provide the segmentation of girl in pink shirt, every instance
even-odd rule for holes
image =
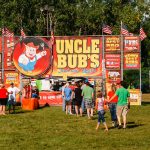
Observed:
[[[101,92],[99,92],[97,96],[96,102],[96,106],[98,113],[98,122],[96,128],[96,130],[98,130],[101,120],[105,128],[105,131],[108,131],[108,129],[104,116],[105,112],[104,109],[104,97],[103,97]]]

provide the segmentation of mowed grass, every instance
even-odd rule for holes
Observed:
[[[74,115],[66,115],[62,111],[61,107],[47,107],[43,108],[33,111],[23,111],[18,107],[17,113],[4,116],[0,116],[0,150],[36,150],[71,150],[90,150],[94,149],[99,150],[131,150],[135,149],[142,150],[150,150],[150,97],[150,93],[141,106],[132,106],[128,114],[127,125],[127,129],[115,129],[111,128],[110,114],[108,110],[105,116],[109,129],[108,133],[104,131],[103,125],[102,124],[97,132],[95,129],[97,121],[97,113],[92,120],[88,120],[86,114],[82,117],[77,117]]]

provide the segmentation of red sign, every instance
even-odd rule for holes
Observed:
[[[12,55],[14,48],[14,44],[15,40],[14,37],[4,37],[4,68],[7,69],[13,69],[14,71],[15,67],[12,60]]]
[[[86,76],[101,76],[102,74],[102,38],[100,37],[57,37],[55,38],[54,53],[54,58],[53,71],[52,76],[64,76],[65,79],[68,76],[72,76],[77,77],[77,76],[81,77]]]
[[[121,71],[113,70],[107,70],[106,73],[106,78],[108,82],[113,82],[117,83],[121,81]]]
[[[108,50],[109,52],[120,51],[120,45],[121,41],[120,43],[120,37],[118,36],[107,36],[109,37],[105,37],[105,49],[106,53]]]
[[[45,104],[52,105],[62,105],[62,96],[61,92],[40,92],[40,96],[39,105],[47,105]]]
[[[125,36],[124,39],[124,50],[125,52],[134,51],[139,51],[140,47],[139,42],[139,37],[130,36],[128,37]]]
[[[106,64],[105,62],[106,68],[107,69],[120,69],[120,54],[105,54],[105,60]]]
[[[140,54],[138,53],[125,53],[124,56],[124,69],[139,69],[140,67]]]
[[[33,38],[26,38],[16,44],[15,47],[13,55],[13,60],[14,64],[19,71],[23,74],[27,76],[35,76],[40,75],[46,72],[52,65],[51,62],[52,64],[51,58],[52,60],[52,55],[49,47],[48,44],[45,39],[36,38],[31,37]]]

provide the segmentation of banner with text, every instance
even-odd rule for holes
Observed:
[[[119,83],[121,80],[121,71],[119,70],[107,70],[106,72],[106,76],[107,82],[109,82],[114,83],[112,82],[116,83]]]
[[[106,70],[107,69],[120,69],[120,63],[121,57],[120,59],[120,54],[105,54]]]
[[[124,69],[139,69],[140,67],[140,54],[138,53],[125,53],[124,56]]]
[[[105,37],[105,51],[108,52],[120,51],[121,47],[120,49],[121,45],[120,38],[119,36],[109,36]]]
[[[52,76],[71,76],[75,77],[91,76],[101,76],[102,74],[102,38],[100,37],[56,37],[55,40],[55,42],[53,54],[54,58],[53,65],[53,71]]]
[[[139,43],[139,37],[131,36],[126,36],[128,37],[124,37],[124,52],[128,52],[137,51],[139,52],[140,48],[140,43],[139,45],[140,41]]]
[[[4,76],[4,82],[7,88],[8,87],[11,85],[9,84],[13,82],[15,85],[15,86],[19,86],[19,81],[20,83],[19,77],[19,73],[12,71],[5,71]]]

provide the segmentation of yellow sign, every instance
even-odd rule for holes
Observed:
[[[141,105],[141,93],[140,89],[129,89],[130,95],[130,104],[133,105]]]

